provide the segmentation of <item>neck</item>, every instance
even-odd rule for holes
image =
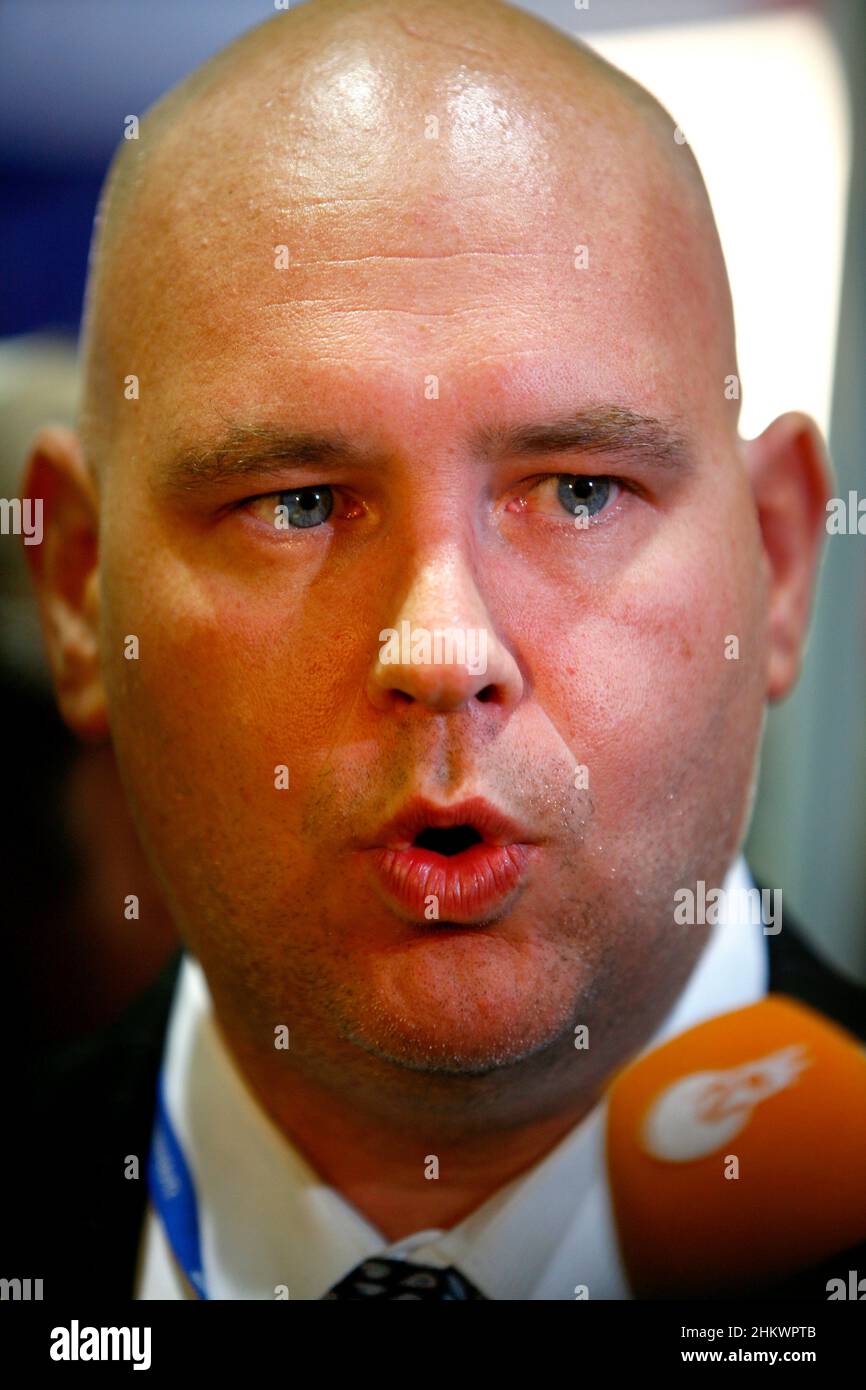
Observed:
[[[514,1078],[435,1077],[425,1078],[425,1104],[413,1107],[381,1105],[382,1095],[394,1095],[379,1075],[374,1105],[364,1084],[347,1090],[343,1076],[341,1090],[315,1079],[294,1064],[287,1073],[286,1054],[276,1063],[250,1046],[243,1032],[234,1032],[220,1020],[220,1028],[247,1087],[278,1128],[298,1148],[322,1179],[345,1196],[390,1243],[425,1228],[449,1229],[509,1182],[532,1167],[594,1108],[603,1087],[592,1077],[580,1094],[554,1100],[552,1086],[545,1102],[544,1083],[526,1088],[532,1097],[520,1114],[507,1115],[497,1102],[497,1091],[513,1106]],[[573,1048],[567,1062],[573,1075]]]

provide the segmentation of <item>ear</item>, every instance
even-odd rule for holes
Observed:
[[[76,433],[61,426],[48,426],[40,430],[31,446],[23,482],[23,496],[42,517],[42,544],[25,546],[25,552],[37,593],[42,629],[61,715],[70,728],[86,741],[101,741],[108,736],[107,708],[101,676],[99,647],[98,494],[85,462]]]
[[[831,485],[830,465],[824,443],[816,423],[803,413],[789,412],[777,418],[759,437],[744,444],[744,458],[754,495],[768,570],[768,613],[767,700],[778,701],[789,693],[798,678],[807,632],[822,545],[826,532],[826,505]]]

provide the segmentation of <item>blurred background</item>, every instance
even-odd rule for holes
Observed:
[[[522,7],[588,42],[651,90],[672,113],[703,168],[728,262],[737,322],[744,436],[754,436],[786,408],[809,410],[829,439],[839,497],[866,496],[866,279],[864,145],[866,138],[866,4],[859,0],[795,3],[744,0],[522,0]],[[0,498],[16,498],[29,439],[43,422],[74,423],[78,385],[76,350],[91,227],[101,183],[128,114],[139,114],[184,75],[238,34],[286,5],[240,0],[3,0],[0,9]],[[77,746],[56,715],[19,538],[0,534],[0,727],[3,731],[4,884],[7,951],[5,1022],[19,1046],[75,1038],[111,1021],[159,969],[176,943],[172,926],[138,848],[109,750]],[[866,980],[866,536],[828,536],[810,647],[798,691],[768,717],[762,772],[747,850],[757,880],[778,888],[818,954],[852,979]],[[139,896],[139,917],[128,921],[123,906],[129,893]]]

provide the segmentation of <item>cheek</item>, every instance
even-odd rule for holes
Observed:
[[[205,919],[213,930],[230,930],[241,897],[251,918],[285,888],[298,827],[300,783],[307,765],[292,734],[293,709],[289,691],[278,676],[287,659],[247,617],[228,611],[206,615],[177,603],[160,610],[154,603],[127,626],[140,636],[140,660],[115,664],[109,684],[110,718],[118,762],[143,843],[168,889],[177,920],[189,934]],[[278,766],[288,767],[288,785],[275,773]]]
[[[233,840],[257,839],[262,857],[300,825],[307,793],[317,782],[345,716],[348,720],[363,690],[370,647],[361,640],[357,605],[348,606],[334,595],[297,593],[283,571],[239,595],[240,584],[224,576],[194,575],[183,565],[165,563],[158,574],[143,575],[125,567],[106,588],[103,635],[110,722],[125,780],[145,819],[159,827],[164,842],[219,841],[226,853],[234,855]],[[122,657],[125,636],[138,636],[139,658],[129,662]],[[287,768],[288,786],[276,785],[282,767]]]
[[[537,666],[536,694],[578,762],[586,764],[595,816],[630,825],[639,834],[643,818],[678,814],[684,799],[714,801],[715,791],[735,799],[751,768],[763,705],[762,675],[764,660],[760,595],[746,564],[734,564],[722,546],[699,553],[674,546],[667,557],[657,553],[640,561],[598,600],[586,593],[584,611],[570,623],[546,624],[538,650],[545,653],[544,667]]]

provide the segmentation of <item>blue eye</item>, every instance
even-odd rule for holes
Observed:
[[[611,491],[611,480],[605,477],[598,477],[578,475],[559,475],[557,482],[557,499],[571,516],[575,516],[581,508],[585,509],[585,514],[591,516],[601,511],[608,502]]]
[[[333,492],[330,487],[315,485],[273,494],[276,499],[274,517],[276,528],[308,528],[320,525],[328,518],[333,508]]]

